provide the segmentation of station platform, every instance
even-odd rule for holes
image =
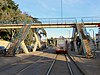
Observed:
[[[83,56],[79,55],[73,51],[72,51],[69,53],[73,56],[72,57],[79,67],[85,74],[86,75],[100,75],[100,50],[97,50],[96,52],[96,56],[97,57],[88,59]]]

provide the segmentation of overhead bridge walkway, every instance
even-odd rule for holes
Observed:
[[[75,18],[44,18],[40,19],[42,18],[38,19],[38,21],[37,22],[33,22],[31,26],[31,28],[75,28],[76,24],[76,21],[78,25],[79,24],[80,26],[81,22],[77,22],[77,19]],[[25,25],[30,25],[27,23],[28,24],[24,24],[24,22],[17,22],[17,24],[7,23],[0,22],[0,29],[4,29],[8,28],[6,29],[13,28],[21,28]],[[88,21],[86,17],[86,19],[82,18],[84,19],[84,27],[97,27],[98,25],[99,23],[100,25],[100,18],[96,18],[96,21],[94,18],[94,20],[90,18],[89,19]]]
[[[54,24],[56,23],[48,24],[39,23],[35,23],[33,24],[32,24],[30,28],[75,28],[76,23],[70,23],[62,24],[64,23],[60,24]],[[16,28],[21,28],[25,25],[23,24],[0,24],[0,29],[10,29],[13,28],[11,29]],[[100,22],[96,22],[92,23],[93,22],[89,23],[84,23],[84,26],[88,28],[95,27],[99,26],[97,25],[100,24]],[[82,23],[78,23],[76,24],[80,24]],[[28,25],[30,24],[25,24]]]
[[[36,23],[31,23],[31,25],[29,24],[25,24],[21,23],[17,24],[10,24],[6,23],[8,24],[2,23],[0,25],[0,29],[8,29],[12,28],[10,29],[15,28],[20,28],[21,30],[21,32],[18,32],[22,35],[20,37],[14,40],[10,46],[10,48],[8,50],[8,56],[11,56],[9,55],[13,56],[13,55],[16,50],[18,46],[19,48],[19,45],[25,38],[28,33],[29,29],[32,28],[32,29],[37,28],[73,28],[73,36],[74,38],[72,39],[76,39],[77,35],[78,33],[81,40],[81,46],[79,50],[82,54],[82,51],[84,51],[85,56],[90,57],[92,56],[92,50],[89,44],[91,40],[89,41],[87,37],[87,35],[85,35],[85,31],[86,29],[84,30],[85,27],[97,27],[98,25],[99,23],[100,25],[100,20],[98,21],[99,20],[95,21],[88,21],[90,22],[86,21],[82,22],[77,22],[77,21],[76,19],[69,21],[66,20],[68,19],[61,19],[58,21],[57,19],[56,22],[54,18],[53,20],[55,21],[48,20],[50,21],[43,22],[45,21],[40,20],[40,22]],[[75,41],[74,43],[74,47],[77,51],[77,46]],[[77,34],[75,34],[76,32]]]

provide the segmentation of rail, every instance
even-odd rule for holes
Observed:
[[[85,75],[85,74],[76,63],[71,57],[68,53],[67,55],[65,55],[66,60],[68,60],[67,64],[70,72],[70,75]]]
[[[78,66],[68,54],[64,54],[64,56],[66,61],[63,62],[67,62],[65,63],[67,66],[62,66],[67,68],[68,67],[68,71],[69,71],[68,75],[85,75],[84,72]],[[56,64],[57,64],[57,59],[59,54],[58,54],[55,56],[55,59],[52,62],[45,75],[52,75],[52,72],[53,74],[56,74],[54,73],[55,71],[54,70],[57,68],[57,65]],[[58,71],[60,71],[60,69],[57,71],[58,74]],[[63,70],[62,67],[61,70]],[[55,65],[56,65],[56,68]],[[67,69],[66,70],[67,71]],[[59,62],[59,61],[58,61]],[[61,64],[61,63],[60,64]],[[67,63],[67,64],[66,63]],[[59,66],[59,65],[58,65]],[[65,73],[64,73],[65,74]]]
[[[47,71],[46,75],[50,75],[50,73],[56,61],[56,59],[58,55],[58,53],[55,57],[55,58]]]

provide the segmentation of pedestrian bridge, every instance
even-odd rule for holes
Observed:
[[[89,45],[92,40],[88,35],[88,39],[87,37],[87,33],[85,32],[87,32],[86,28],[88,27],[92,28],[90,27],[98,27],[96,26],[100,25],[100,19],[92,20],[94,19],[90,20],[87,20],[81,19],[81,21],[77,21],[76,19],[41,19],[43,20],[39,20],[36,22],[28,22],[30,23],[22,22],[16,22],[12,24],[13,23],[4,23],[0,22],[0,29],[20,28],[21,29],[18,36],[21,36],[15,39],[14,40],[11,45],[9,49],[8,50],[8,56],[13,56],[16,54],[14,53],[19,46],[22,41],[23,43],[23,41],[26,37],[30,29],[31,28],[34,35],[36,35],[36,32],[34,28],[73,28],[73,32],[72,36],[73,40],[73,48],[75,48],[76,53],[78,49],[76,48],[78,48],[76,44],[76,40],[78,33],[79,35],[80,40],[81,38],[81,46],[79,50],[81,54],[83,49],[84,53],[84,55],[89,58],[92,57],[92,50],[90,46]],[[37,38],[36,45],[37,48],[37,45],[40,45],[39,38]],[[26,50],[26,54],[27,52],[29,50]],[[23,46],[25,47],[24,43]],[[36,50],[36,49],[34,46],[35,50]],[[38,37],[37,35],[36,37]],[[89,42],[88,40],[89,38]]]
[[[97,27],[98,25],[99,23],[100,25],[100,18],[82,18],[81,21],[77,22],[79,21],[75,18],[41,18],[43,19],[39,18],[38,21],[39,22],[31,22],[30,24],[25,22],[21,22],[13,23],[13,24],[9,22],[10,23],[6,23],[0,22],[0,29],[3,29],[8,28],[6,29],[11,28],[21,28],[25,25],[31,25],[31,28],[75,28],[77,24],[78,25],[84,24],[85,27]]]

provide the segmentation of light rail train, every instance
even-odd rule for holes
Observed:
[[[55,43],[57,43],[56,48],[56,53],[58,54],[59,53],[63,53],[64,54],[68,53],[68,43],[66,39],[67,38],[62,37],[58,37],[60,38],[57,38],[57,42]]]

